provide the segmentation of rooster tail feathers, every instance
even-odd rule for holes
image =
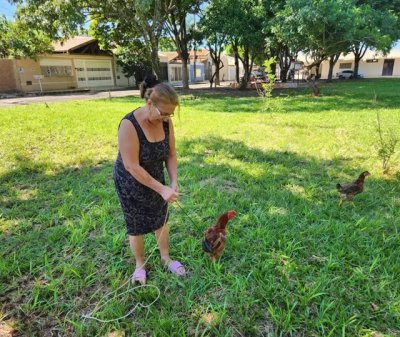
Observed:
[[[342,188],[341,184],[339,183],[336,184],[336,189],[340,192]]]

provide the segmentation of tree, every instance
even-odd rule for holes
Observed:
[[[316,67],[316,76],[318,79],[320,64],[326,59],[330,58],[330,75],[329,79],[331,79],[334,64],[336,63],[341,52],[346,52],[349,47],[350,33],[353,20],[351,8],[353,0],[328,0],[318,1],[296,0],[290,0],[291,4],[295,7],[295,10],[298,14],[298,24],[304,37],[304,51],[312,60],[308,68]]]
[[[152,72],[152,68],[151,61],[142,53],[143,47],[141,40],[137,40],[132,42],[130,46],[123,47],[119,47],[115,50],[115,54],[117,58],[117,63],[121,66],[122,70],[126,77],[134,76],[137,85],[143,81],[145,75]]]
[[[240,31],[237,29],[235,35],[238,39],[238,44],[243,53],[239,53],[237,49],[238,57],[243,62],[244,72],[243,81],[241,84],[241,88],[247,87],[247,82],[249,81],[251,72],[254,62],[257,57],[261,60],[265,58],[265,35],[262,29],[265,21],[264,8],[261,2],[254,0],[241,0],[241,13],[240,20],[241,24],[239,25]]]
[[[306,35],[302,33],[301,28],[298,27],[299,15],[296,6],[291,5],[289,1],[285,5],[278,1],[272,5],[272,18],[269,25],[265,25],[266,40],[265,42],[268,53],[272,56],[275,56],[280,67],[280,79],[283,83],[287,81],[287,75],[293,61],[297,56],[300,50],[304,48]]]
[[[174,41],[178,55],[182,61],[182,80],[184,89],[189,89],[189,76],[187,67],[189,62],[189,43],[192,39],[187,26],[187,16],[191,13],[198,13],[200,10],[200,6],[203,0],[174,0],[174,5],[169,12],[168,18],[166,24],[166,28],[172,40]]]
[[[53,49],[51,44],[51,40],[40,31],[28,29],[28,27],[23,23],[18,21],[12,22],[7,21],[6,16],[0,16],[0,29],[1,33],[0,38],[0,58],[15,57],[27,57],[36,59],[37,55],[49,52]]]
[[[169,52],[176,51],[176,47],[174,42],[170,37],[164,36],[166,37],[161,37],[159,40],[159,50]]]
[[[353,53],[355,58],[354,71],[354,79],[358,77],[359,62],[363,57],[368,49],[374,49],[385,53],[389,51],[394,43],[400,36],[400,0],[389,1],[361,0],[356,0],[352,10],[354,19],[351,34],[351,45],[350,49]]]
[[[95,20],[99,28],[99,32],[111,34],[116,44],[123,47],[128,46],[131,40],[140,37],[143,41],[144,50],[151,62],[153,70],[160,77],[160,69],[158,55],[158,45],[168,14],[174,8],[173,0],[142,0],[138,1],[132,0],[121,1],[117,0],[102,1],[96,0],[73,0],[69,1],[47,0],[42,1],[32,0],[15,0],[11,2],[18,4],[17,16],[29,26],[44,32],[52,39],[64,39],[79,34],[84,26],[88,18]]]
[[[5,58],[9,56],[10,50],[10,40],[9,36],[11,28],[9,23],[4,15],[0,15],[0,33],[1,31],[0,40],[0,58]]]
[[[220,79],[219,72],[224,66],[221,58],[221,54],[227,41],[227,32],[225,31],[229,17],[227,17],[226,13],[230,4],[230,0],[212,0],[206,9],[204,14],[199,23],[199,27],[202,34],[205,37],[208,48],[215,67],[215,71],[210,78],[210,87],[212,87],[214,80],[216,86],[220,84]]]

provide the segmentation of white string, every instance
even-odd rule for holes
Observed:
[[[153,285],[146,284],[144,285],[136,286],[121,293],[115,297],[111,298],[104,303],[104,304],[100,306],[96,306],[96,307],[93,311],[86,315],[84,313],[81,317],[84,319],[92,319],[99,322],[104,323],[114,322],[127,317],[135,311],[137,307],[148,308],[156,302],[159,298],[161,293],[159,288],[158,287]],[[156,299],[154,300],[149,304],[145,305],[139,302],[130,310],[129,309],[128,313],[123,316],[113,319],[107,320],[103,320],[93,316],[95,312],[100,310],[100,308],[104,307],[108,302],[123,295],[136,289],[143,288],[145,287],[151,287],[156,289],[158,293]],[[123,286],[129,282],[130,282],[130,278],[125,283],[116,290],[110,293],[103,297],[103,298],[108,296],[118,290]]]
[[[103,296],[93,310],[88,314],[83,314],[80,316],[84,319],[91,319],[103,323],[107,323],[117,321],[125,318],[132,314],[136,309],[137,307],[148,308],[156,302],[160,297],[161,291],[157,286],[153,285],[146,284],[134,287],[127,290],[119,294],[115,297],[108,299],[106,302],[99,306],[99,304],[103,299],[108,297],[112,294],[116,292],[127,284],[131,282],[132,277],[131,277],[115,290]],[[130,310],[123,316],[113,319],[107,320],[103,320],[93,316],[99,309],[103,307],[110,301],[136,289],[144,288],[149,287],[156,289],[158,293],[156,299],[149,304],[145,305],[139,302]],[[159,244],[159,240],[162,236],[165,227],[169,212],[168,203],[167,206],[167,210],[165,219],[163,227],[159,236],[158,237],[159,239],[156,238],[157,244]],[[142,269],[146,265],[148,261],[158,246],[155,246],[141,267]]]

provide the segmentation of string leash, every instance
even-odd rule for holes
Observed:
[[[156,302],[157,302],[161,295],[161,291],[157,286],[148,284],[136,286],[125,291],[113,297],[110,296],[115,293],[126,285],[126,284],[131,283],[132,277],[131,277],[115,290],[106,294],[100,299],[98,303],[95,307],[90,313],[86,314],[82,314],[81,317],[83,320],[90,319],[103,323],[114,322],[125,318],[131,315],[138,307],[145,308],[149,308]],[[97,312],[113,299],[118,298],[125,294],[141,288],[145,288],[148,287],[153,288],[157,290],[157,295],[155,299],[150,303],[146,305],[142,304],[141,302],[137,302],[135,306],[127,312],[124,316],[118,317],[114,319],[105,320],[94,316]],[[178,201],[175,201],[178,206],[193,225],[196,225],[190,216]],[[141,267],[143,268],[151,257],[157,248],[160,240],[156,238],[157,244],[150,253]],[[161,238],[164,230],[169,213],[169,207],[167,202],[167,212],[164,220],[164,224],[161,232],[158,238]],[[111,297],[107,301],[100,305],[101,301],[107,297]]]
[[[110,298],[105,302],[101,305],[99,305],[102,300],[110,296],[126,285],[126,284],[131,283],[132,275],[120,286],[115,290],[106,294],[100,299],[98,303],[95,307],[90,313],[86,314],[82,314],[81,317],[83,320],[90,319],[103,323],[107,323],[117,321],[125,318],[132,314],[138,307],[144,308],[148,308],[156,302],[157,302],[160,297],[161,293],[160,289],[154,285],[147,284],[136,286],[125,291],[121,293],[116,296]],[[149,304],[145,305],[138,301],[135,306],[131,309],[123,316],[113,319],[105,320],[98,318],[94,316],[97,312],[109,302],[113,299],[117,298],[125,294],[141,288],[145,288],[148,287],[153,288],[157,290],[157,297]],[[150,253],[141,267],[143,268],[147,263],[150,258],[153,254],[158,246],[160,237],[162,237],[165,227],[169,212],[169,207],[167,202],[167,210],[166,215],[164,220],[164,224],[158,239],[156,237],[157,244]]]
[[[190,216],[178,201],[176,201],[176,203],[181,210],[182,210],[185,215],[191,222],[195,227],[196,225],[195,223]]]

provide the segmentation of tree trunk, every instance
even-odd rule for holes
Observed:
[[[239,83],[240,79],[240,72],[239,63],[239,59],[236,53],[235,54],[235,78],[237,83]]]
[[[318,87],[317,83],[317,79],[315,75],[309,75],[306,79],[307,83],[311,86],[312,90],[312,94],[314,97],[318,97],[320,93],[319,87]]]
[[[368,48],[368,46],[362,43],[356,46],[353,46],[352,50],[354,54],[355,58],[354,71],[353,75],[355,80],[356,79],[358,78],[359,63],[365,54]]]
[[[182,79],[183,89],[189,89],[189,81],[188,64],[188,58],[186,57],[187,58],[182,57]]]
[[[340,54],[341,53],[336,53],[338,54],[332,54],[329,58],[329,66],[328,77],[327,81],[330,82],[332,82],[333,76],[333,69],[335,65],[339,58]]]
[[[319,61],[319,62],[315,64],[316,70],[316,79],[319,79],[321,77],[320,72],[320,66],[322,62],[323,61]]]
[[[235,40],[232,44],[233,49],[234,53],[235,65],[235,70],[236,82],[239,83],[240,81],[240,72],[239,61],[239,57],[238,46],[236,41]]]
[[[249,48],[246,46],[244,46],[243,59],[241,59],[244,69],[244,75],[240,84],[239,88],[242,90],[247,88],[247,84],[250,78],[250,74],[251,70],[250,67],[249,52]]]
[[[161,72],[159,60],[158,53],[158,47],[152,46],[153,47],[151,51],[151,63],[153,72],[154,72],[159,80],[161,77]]]
[[[215,84],[216,86],[220,86],[220,73],[218,68],[217,67],[216,73]]]
[[[219,76],[219,72],[223,67],[224,66],[219,57],[219,61],[217,66],[216,64],[216,70],[212,76],[210,80],[210,89],[212,89],[214,81],[215,79],[215,88],[217,85],[217,79]]]
[[[282,68],[281,69],[280,74],[280,78],[281,82],[285,83],[287,82],[287,78],[288,68],[284,67]]]
[[[280,81],[281,79],[282,83],[286,83],[287,81],[287,75],[290,68],[290,64],[291,62],[288,63],[287,61],[287,57],[286,53],[280,58],[279,62],[280,68]]]
[[[354,72],[353,75],[354,75],[354,79],[357,79],[358,77],[359,63],[361,59],[360,55],[359,54],[355,54]]]
[[[195,84],[196,80],[196,43],[194,40],[193,51],[194,52],[193,59],[193,81]],[[190,59],[190,56],[189,57]]]

